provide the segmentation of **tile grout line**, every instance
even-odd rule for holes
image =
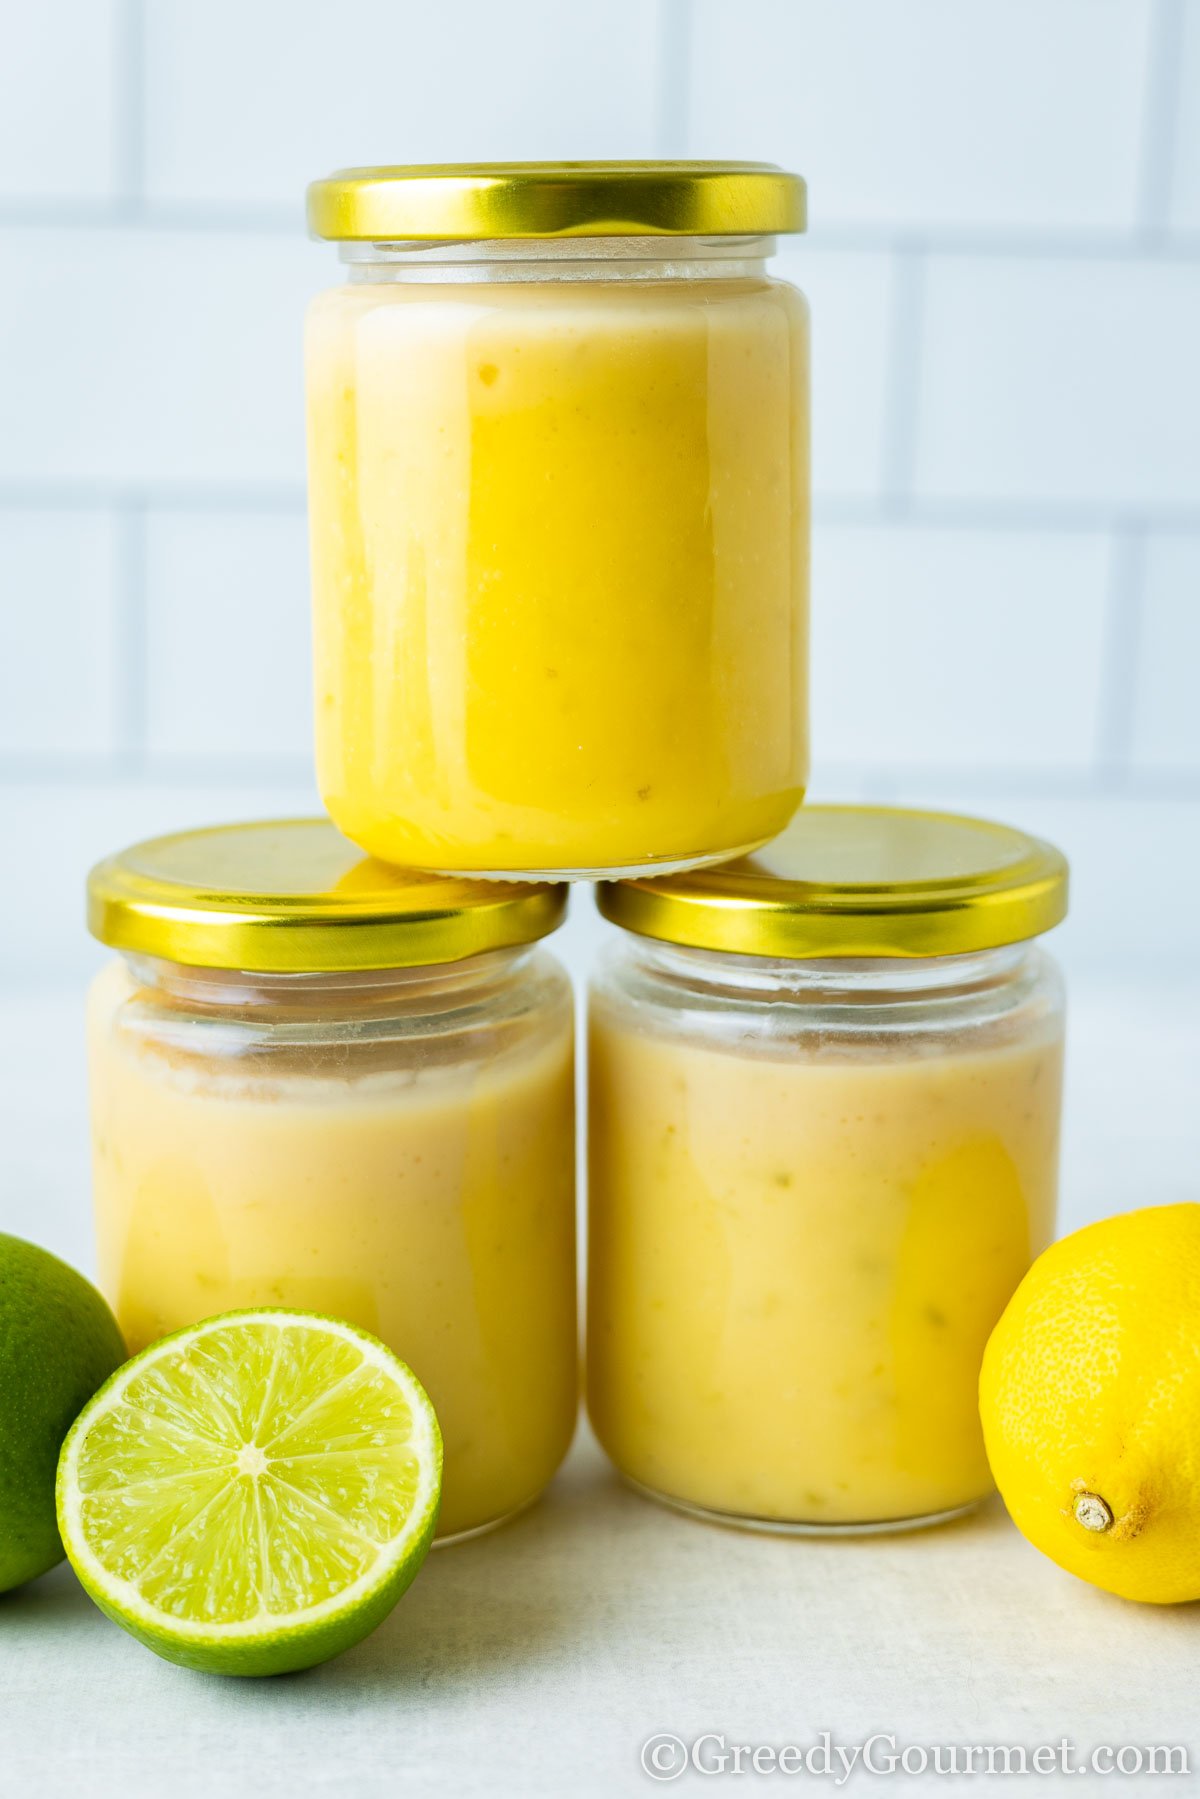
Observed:
[[[822,788],[845,782],[861,783],[873,799],[904,799],[913,804],[913,796],[939,788],[952,788],[984,798],[1013,796],[1069,801],[1174,801],[1187,804],[1200,802],[1200,771],[1183,764],[1132,773],[1115,786],[1094,767],[1090,770],[1061,764],[1004,765],[990,764],[965,767],[960,763],[906,763],[891,767],[840,761],[823,766],[820,781]]]
[[[126,204],[12,195],[0,197],[0,226],[12,230],[53,231],[68,229],[167,231],[200,236],[222,233],[295,238],[304,236],[303,214],[293,206],[235,208],[218,203],[178,203],[148,199],[131,190]],[[1014,262],[1095,261],[1190,267],[1200,261],[1200,231],[1130,228],[1109,234],[1066,229],[1060,233],[1024,234],[1006,227],[992,231],[936,227],[920,229],[919,246],[928,254],[990,258]],[[917,243],[913,226],[824,223],[807,238],[806,249],[813,254],[853,252],[899,254]],[[128,160],[130,181],[140,181],[140,145],[122,153],[121,161]],[[664,133],[663,111],[670,111],[664,79],[660,86],[658,136]],[[664,6],[680,5],[683,0],[663,0]]]
[[[686,155],[688,134],[688,90],[690,73],[691,27],[690,0],[658,0],[657,25],[657,49],[656,140],[658,156],[665,158],[679,158]]]
[[[840,494],[816,491],[813,501],[813,519],[823,526],[872,528],[899,524],[910,528],[1008,532],[1120,532],[1140,523],[1162,535],[1200,535],[1200,506],[1134,512],[1120,503],[946,498],[924,494],[905,499],[902,510],[874,494]],[[230,487],[203,483],[153,487],[140,483],[108,483],[97,481],[0,481],[0,511],[66,511],[134,507],[150,515],[174,512],[192,515],[293,515],[304,513],[305,493],[303,483],[245,484]]]
[[[905,498],[902,510],[873,495],[852,497],[817,492],[813,504],[813,519],[824,525],[870,528],[891,525],[925,529],[1040,533],[1048,530],[1072,533],[1120,531],[1139,521],[1125,506],[1100,502],[1048,502],[945,498],[923,494]],[[1146,522],[1162,533],[1190,535],[1200,532],[1200,507],[1167,509],[1146,515]]]
[[[115,23],[113,115],[113,153],[116,194],[112,215],[113,223],[126,224],[139,220],[143,212],[145,192],[145,20],[143,0],[120,0]]]
[[[57,510],[135,507],[148,513],[178,511],[192,513],[252,513],[271,514],[304,512],[306,492],[302,483],[258,486],[250,483],[234,487],[196,485],[192,486],[149,488],[135,484],[107,484],[100,482],[12,482],[0,480],[0,509]]]
[[[1157,244],[1167,233],[1171,198],[1173,166],[1181,101],[1180,69],[1183,40],[1183,19],[1182,0],[1156,0],[1150,18],[1150,35],[1142,101],[1143,112],[1139,158],[1136,220],[1147,244]]]
[[[267,237],[304,237],[305,226],[303,212],[294,207],[236,208],[218,204],[148,201],[131,187],[127,196],[93,202],[82,199],[67,200],[9,195],[0,198],[0,225],[7,229],[48,230],[77,229],[163,231],[209,235],[216,233],[251,234]],[[119,150],[120,132],[114,129],[114,161],[129,165],[130,180],[138,179],[134,164],[141,150]]]
[[[901,764],[893,768],[839,761],[822,767],[821,787],[852,781],[863,785],[873,799],[899,799],[946,786],[985,797],[1014,796],[1069,801],[1172,801],[1187,804],[1200,803],[1200,771],[1184,766],[1132,772],[1116,786],[1095,770],[1083,771],[1058,765],[986,765],[964,769],[960,763]],[[190,787],[248,783],[311,786],[312,768],[308,758],[253,755],[203,757],[163,754],[133,762],[119,753],[107,757],[67,753],[56,755],[0,754],[0,789],[22,785],[79,785],[94,787],[117,783]]]
[[[1145,524],[1140,521],[1120,525],[1113,535],[1106,607],[1106,623],[1097,720],[1096,759],[1097,774],[1106,787],[1124,789],[1130,774],[1136,685],[1141,632],[1141,616],[1147,549]]]

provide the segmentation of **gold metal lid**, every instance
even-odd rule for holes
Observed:
[[[99,863],[88,877],[88,927],[94,936],[113,948],[191,965],[261,972],[317,972],[405,967],[456,961],[485,951],[532,942],[557,928],[566,910],[566,888],[549,884],[494,884],[392,868],[364,855],[323,819],[299,819],[214,827],[150,839]]]
[[[805,181],[769,163],[677,161],[459,164],[392,166],[346,169],[311,184],[307,196],[308,223],[314,235],[329,240],[367,242],[666,235],[724,236],[769,235],[804,231],[806,220]]]
[[[765,957],[791,958],[943,956],[982,950],[1033,938],[1059,923],[1067,911],[1068,869],[1064,856],[1050,844],[1005,825],[958,815],[884,807],[805,806],[783,835],[750,857],[682,874],[600,884],[598,908],[610,920],[636,933],[686,946]]]

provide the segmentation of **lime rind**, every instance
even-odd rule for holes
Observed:
[[[78,1412],[129,1354],[116,1321],[104,1299],[85,1278],[42,1247],[0,1231],[0,1595],[24,1585],[62,1561],[64,1552],[56,1522],[55,1479],[60,1446]]]
[[[415,1577],[433,1540],[440,1498],[442,1446],[434,1410],[415,1376],[379,1340],[339,1320],[277,1308],[255,1308],[220,1315],[160,1340],[117,1371],[86,1406],[63,1443],[57,1482],[58,1522],[67,1553],[84,1587],[103,1611],[158,1654],[196,1669],[233,1674],[271,1674],[312,1666],[361,1640],[384,1618]]]

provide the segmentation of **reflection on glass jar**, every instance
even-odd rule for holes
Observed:
[[[159,843],[184,846],[183,860],[151,843],[95,871],[92,904],[116,887],[113,871],[168,874],[176,893],[178,937],[155,938],[123,892],[120,912],[93,913],[101,935],[127,949],[94,983],[89,1013],[96,1216],[102,1283],[133,1350],[178,1327],[235,1307],[278,1303],[343,1318],[382,1337],[413,1369],[431,1394],[446,1442],[442,1535],[481,1528],[529,1502],[551,1478],[572,1437],[577,1405],[571,993],[565,974],[546,953],[503,937],[541,935],[562,911],[548,891],[505,889],[514,912],[492,916],[490,896],[463,884],[395,877],[362,859],[324,823],[192,835]],[[299,935],[262,931],[263,960],[298,960],[311,966],[255,970],[196,965],[185,957],[220,953],[222,935],[244,962],[257,959],[247,916],[273,880],[282,916],[299,917],[296,870],[311,874],[308,901],[324,901],[328,915]],[[422,931],[440,898],[443,951],[492,931],[497,946],[459,959],[408,966],[312,968],[342,956],[404,954],[405,931]],[[225,909],[205,937],[183,914],[219,884]],[[240,895],[224,855],[232,839],[240,859]],[[127,953],[140,925],[154,954]],[[345,878],[328,879],[337,860],[348,865]],[[163,925],[161,882],[153,923]]]
[[[1057,920],[1065,903],[1065,870],[1054,852],[1018,834],[968,821],[818,808],[802,815],[780,847],[726,872],[607,890],[603,909],[635,931],[611,950],[592,988],[590,1030],[588,1399],[596,1432],[619,1468],[644,1488],[687,1507],[762,1527],[832,1530],[923,1522],[979,1501],[991,1488],[978,1419],[976,1389],[984,1342],[1018,1281],[1054,1233],[1064,1019],[1060,982],[1050,958],[1023,939]],[[671,940],[732,930],[740,954]],[[918,937],[946,939],[952,954],[913,952]]]
[[[309,482],[314,592],[318,773],[323,799],[339,828],[378,857],[423,868],[556,878],[722,859],[773,837],[798,807],[807,775],[808,326],[803,296],[766,273],[773,231],[799,227],[802,185],[776,171],[642,165],[636,195],[620,194],[612,169],[573,165],[569,172],[535,168],[510,181],[502,210],[458,217],[468,170],[417,184],[418,171],[383,171],[384,181],[337,178],[314,189],[314,227],[342,241],[351,280],[315,301],[308,320]],[[709,227],[703,236],[652,225],[653,202],[725,180],[724,196],[682,215]],[[436,245],[414,241],[418,184],[460,225]],[[627,208],[623,233],[560,236],[602,222],[615,193]],[[544,225],[548,192],[562,201],[553,231]]]

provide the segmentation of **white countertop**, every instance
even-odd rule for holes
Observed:
[[[659,1790],[638,1764],[642,1744],[655,1733],[720,1734],[732,1745],[813,1745],[825,1730],[847,1747],[880,1733],[904,1744],[1097,1745],[1184,1744],[1200,1770],[1200,1608],[1137,1608],[1094,1591],[1057,1570],[1021,1541],[996,1502],[971,1519],[913,1536],[798,1542],[747,1536],[682,1520],[623,1489],[585,1434],[544,1502],[496,1534],[435,1553],[394,1616],[360,1648],[314,1673],[261,1683],[215,1681],[159,1662],[98,1614],[65,1567],[0,1602],[0,1790],[24,1796],[111,1793],[127,1799],[345,1794],[361,1799],[408,1794],[610,1796]],[[1077,975],[1072,984],[1063,1227],[1140,1203],[1200,1198],[1200,976],[1114,981]],[[91,1261],[78,994],[0,996],[0,1227],[35,1238],[87,1269]],[[669,1789],[870,1790],[869,1775],[835,1789],[835,1775],[681,1777]],[[1157,1780],[1046,1775],[1035,1790],[1190,1792],[1196,1774]],[[895,1791],[978,1792],[994,1781],[897,1775]]]

